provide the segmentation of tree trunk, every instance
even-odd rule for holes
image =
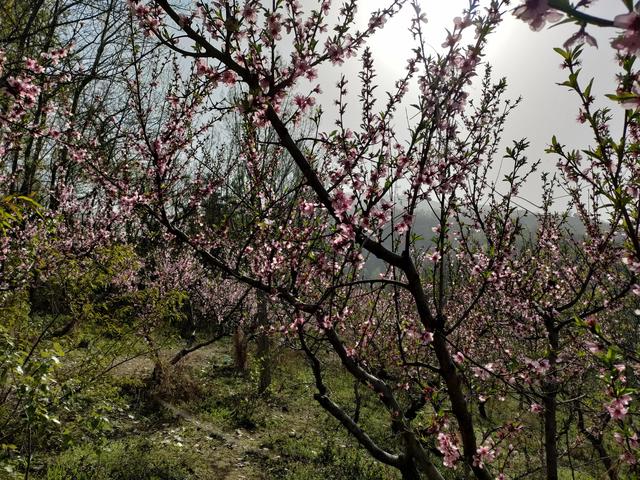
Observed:
[[[263,292],[258,292],[257,297],[257,324],[258,330],[256,343],[257,349],[256,355],[259,365],[258,394],[264,394],[270,386],[272,378],[271,351],[270,339],[268,335],[268,308],[266,294]]]
[[[433,343],[435,352],[440,366],[441,376],[445,380],[452,410],[457,421],[463,445],[463,456],[465,460],[465,464],[471,469],[478,480],[494,480],[487,470],[474,465],[473,457],[476,452],[477,446],[472,416],[468,408],[467,401],[464,395],[460,378],[456,372],[456,368],[450,356],[446,343],[446,334],[441,330],[436,330]]]
[[[411,261],[407,261],[403,268],[422,323],[427,331],[432,331],[434,335],[433,346],[439,365],[441,378],[445,381],[452,412],[457,422],[463,446],[463,456],[466,464],[472,469],[477,480],[494,480],[487,470],[473,464],[477,446],[473,418],[469,410],[462,386],[462,382],[451,357],[447,343],[447,335],[444,328],[444,323],[432,317],[426,295],[422,287],[422,281],[416,268]]]
[[[547,480],[558,480],[558,455],[556,442],[557,430],[556,410],[557,406],[556,397],[555,393],[546,393],[543,401],[544,405],[544,422],[545,460],[546,464]]]
[[[154,341],[149,333],[145,332],[144,334],[144,338],[148,345],[153,359],[154,364],[154,368],[150,379],[153,386],[158,387],[163,383],[165,377],[165,373],[164,366],[160,357],[159,350],[157,349]]]
[[[238,326],[235,331],[233,336],[234,350],[234,359],[236,371],[239,373],[245,373],[247,368],[247,343],[246,336],[242,327],[243,326]]]
[[[408,475],[418,475],[414,477],[408,476],[405,478],[424,478],[427,480],[445,480],[439,471],[431,461],[428,455],[413,432],[406,431],[403,435],[406,450],[405,457],[405,467],[400,469],[403,476]]]
[[[559,343],[559,333],[554,323],[553,319],[547,319],[545,325],[547,330],[549,346],[549,359],[550,366],[547,379],[543,384],[544,427],[545,459],[547,480],[558,480],[558,467],[557,432],[557,354]]]
[[[591,443],[597,452],[601,461],[603,464],[607,472],[607,474],[610,480],[618,480],[617,469],[611,458],[605,448],[603,444],[601,438]]]
[[[421,476],[419,472],[415,466],[413,462],[409,462],[405,467],[401,469],[402,480],[421,480]]]
[[[578,427],[580,431],[589,440],[600,459],[607,472],[609,480],[618,480],[617,467],[605,447],[602,440],[602,433],[598,436],[585,427],[583,413],[578,403],[576,409],[578,416]]]

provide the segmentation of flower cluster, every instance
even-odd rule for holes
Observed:
[[[531,29],[535,31],[541,30],[547,22],[553,23],[558,21],[562,18],[562,14],[549,6],[548,0],[526,0],[524,4],[514,9],[514,15],[518,18],[528,23]]]

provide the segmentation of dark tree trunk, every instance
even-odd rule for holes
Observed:
[[[234,357],[235,367],[238,373],[245,373],[247,368],[247,343],[246,336],[242,327],[238,326],[235,331],[233,336],[234,350]]]
[[[591,443],[597,452],[601,461],[606,469],[609,480],[618,480],[616,465],[613,463],[611,458],[605,448],[601,439],[599,439]]]
[[[585,437],[589,440],[606,470],[609,480],[618,480],[617,467],[606,449],[602,440],[602,434],[596,435],[585,426],[583,412],[578,404],[576,408],[578,416],[578,427]]]
[[[556,440],[557,434],[557,425],[556,410],[557,406],[556,395],[553,393],[546,393],[544,399],[544,423],[545,459],[547,476],[546,477],[547,480],[558,480],[558,456]]]
[[[473,473],[478,480],[493,480],[487,470],[474,465],[473,458],[477,445],[473,423],[473,419],[469,411],[467,401],[464,395],[460,378],[457,373],[456,368],[449,354],[447,347],[445,334],[441,330],[437,330],[434,339],[434,349],[439,362],[442,376],[446,382],[448,395],[451,402],[451,407],[459,427],[463,445],[463,453],[465,462],[473,471]]]
[[[421,476],[413,461],[407,463],[407,465],[401,469],[402,480],[421,480]]]
[[[547,379],[543,383],[544,428],[545,455],[546,473],[546,480],[558,480],[558,467],[557,432],[557,364],[557,354],[559,346],[559,333],[554,323],[553,319],[546,319],[545,324],[547,330],[549,347],[549,359],[550,366]]]
[[[272,378],[272,374],[271,343],[268,334],[268,308],[266,294],[263,292],[258,292],[257,297],[257,325],[258,331],[256,343],[257,349],[256,355],[259,365],[258,393],[263,394],[267,391],[271,384]]]
[[[150,380],[152,387],[159,387],[163,382],[165,378],[165,371],[164,366],[162,360],[160,356],[159,350],[156,346],[154,340],[148,332],[144,332],[143,336],[149,347],[150,351],[154,364],[154,366]]]

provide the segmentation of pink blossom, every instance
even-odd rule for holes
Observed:
[[[294,98],[294,102],[302,112],[304,112],[314,105],[315,105],[315,98],[308,96],[296,95]]]
[[[400,234],[402,234],[409,230],[413,222],[413,216],[408,214],[404,214],[403,217],[402,221],[395,225],[394,230]]]
[[[354,239],[354,233],[352,225],[340,224],[337,228],[337,234],[332,241],[332,245],[336,248],[342,247],[350,242]]]
[[[634,465],[637,464],[637,458],[630,452],[624,452],[621,456],[620,454],[620,459],[624,462],[630,465]]]
[[[436,263],[442,258],[442,256],[439,251],[434,251],[430,256],[429,254],[428,258],[431,262]]]
[[[626,14],[617,15],[614,19],[614,26],[619,28],[632,29],[637,29],[640,25],[640,15],[634,11]]]
[[[478,447],[474,456],[474,465],[484,469],[484,463],[491,463],[495,458],[495,451],[488,446],[483,445],[483,446]]]
[[[35,59],[31,58],[25,58],[25,68],[34,72],[35,73],[41,73],[45,70],[43,68]]]
[[[592,46],[597,48],[598,44],[596,39],[582,28],[579,30],[568,39],[564,42],[563,46],[567,49],[576,43],[585,43]]]
[[[541,375],[545,374],[548,369],[549,369],[550,365],[549,361],[547,359],[533,360],[529,359],[525,359],[525,364],[537,374]]]
[[[628,412],[628,405],[631,399],[627,394],[622,397],[615,399],[609,404],[606,407],[607,410],[612,419],[617,420],[621,420],[625,417]]]
[[[614,440],[620,445],[623,445],[625,440],[624,436],[620,433],[619,432],[615,432],[613,436],[614,436]]]
[[[547,0],[526,0],[524,4],[514,9],[513,14],[518,18],[529,24],[531,29],[535,31],[541,30],[545,25],[547,21],[552,22],[556,22],[562,18],[562,14],[550,8]]]
[[[30,79],[19,77],[9,77],[7,82],[14,91],[15,96],[21,98],[26,106],[34,105],[41,90],[40,88],[32,83]]]
[[[305,77],[310,81],[312,81],[316,79],[318,75],[317,70],[316,68],[308,68],[305,72]]]
[[[336,215],[340,216],[346,212],[350,208],[352,203],[352,199],[347,196],[342,190],[338,190],[334,196],[332,203]]]
[[[587,342],[586,345],[587,348],[591,353],[596,354],[603,353],[604,349],[602,345],[592,342]]]
[[[491,363],[489,363],[484,366],[484,368],[479,367],[475,367],[472,369],[474,373],[474,376],[482,380],[488,380],[493,372],[494,370],[494,365]]]
[[[619,15],[614,18],[614,25],[619,28],[624,28],[625,32],[612,41],[612,46],[616,49],[632,54],[640,50],[640,16],[636,10],[627,14]]]
[[[257,10],[254,6],[250,5],[245,5],[242,14],[243,19],[247,20],[250,24],[254,24],[257,20]]]
[[[139,24],[142,29],[145,36],[150,36],[152,31],[156,31],[161,25],[160,16],[160,11],[159,7],[152,8],[148,5],[142,4],[135,0],[129,0],[128,2],[135,15],[139,20]]]
[[[300,206],[301,212],[306,216],[312,216],[315,210],[315,204],[311,202],[303,201]]]
[[[452,47],[457,44],[460,40],[461,39],[461,35],[460,33],[456,33],[454,34],[450,33],[447,35],[447,39],[443,42],[441,46],[444,48],[448,48]]]
[[[211,68],[207,65],[206,60],[199,58],[196,62],[196,72],[198,76],[203,76],[210,73],[211,72]]]
[[[167,95],[166,99],[167,101],[173,108],[177,108],[179,104],[179,99],[174,95]]]
[[[376,29],[381,27],[385,24],[387,20],[385,16],[382,14],[378,12],[375,13],[371,15],[368,26],[371,29]]]
[[[429,344],[433,342],[434,336],[432,332],[425,332],[422,336],[423,343],[425,344]]]
[[[233,71],[229,70],[227,70],[222,74],[221,79],[222,83],[229,85],[233,85],[236,83],[237,77],[236,79],[236,75]]]
[[[409,227],[405,222],[400,222],[394,226],[394,229],[397,233],[402,234],[408,231]]]
[[[456,462],[460,457],[460,452],[458,448],[447,434],[440,432],[438,435],[438,449],[444,456],[444,465],[449,468],[453,468]]]
[[[267,30],[269,34],[273,39],[278,40],[282,38],[281,34],[282,26],[280,20],[280,14],[276,14],[268,17],[267,22]]]
[[[329,58],[334,65],[340,65],[344,63],[345,50],[338,44],[334,41],[328,40],[325,45],[325,49]]]
[[[454,24],[456,28],[461,30],[466,28],[471,25],[472,21],[471,22],[471,17],[468,15],[463,18],[462,18],[458,16],[454,18]]]

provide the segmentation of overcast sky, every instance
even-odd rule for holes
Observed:
[[[493,65],[495,78],[507,76],[509,98],[524,97],[520,107],[512,114],[505,133],[505,140],[527,137],[531,143],[529,157],[533,160],[542,159],[542,169],[554,171],[556,159],[543,152],[554,133],[563,144],[574,147],[584,147],[589,144],[591,137],[588,130],[577,122],[578,105],[576,95],[555,83],[566,80],[566,72],[560,69],[561,57],[551,49],[562,44],[578,28],[574,25],[565,25],[537,32],[531,31],[528,25],[509,15],[489,41],[486,61]],[[391,20],[370,42],[380,77],[388,87],[401,75],[411,48],[414,44],[407,29],[413,10],[409,5],[401,14]],[[583,78],[587,81],[592,76],[596,76],[593,91],[597,98],[614,91],[616,66],[610,41],[617,31],[613,29],[593,28],[589,31],[598,39],[599,49],[588,47],[584,55]],[[451,26],[454,19],[469,2],[464,0],[423,0],[423,9],[429,19],[426,26],[428,42],[437,52],[446,35],[444,29]],[[600,0],[590,11],[595,14],[610,18],[624,11],[621,0]],[[338,75],[327,78],[321,75],[320,80],[325,92],[322,99],[335,98],[335,81]],[[352,89],[356,90],[359,63],[351,62],[333,74],[345,73],[354,80]],[[369,0],[360,4],[367,8],[359,13],[365,23],[369,12],[387,4],[385,0]],[[540,182],[533,182],[522,195],[539,204]],[[614,110],[620,107],[605,98],[600,104],[608,104]],[[513,6],[520,5],[520,1],[514,1]]]

